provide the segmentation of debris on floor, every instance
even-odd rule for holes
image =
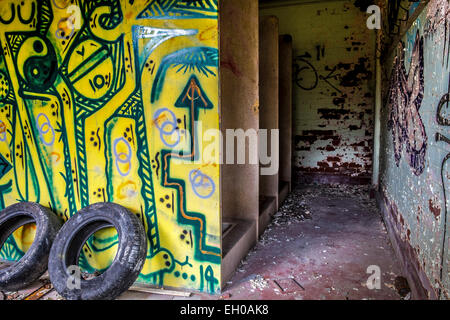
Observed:
[[[254,289],[263,290],[269,286],[267,281],[260,275],[257,275],[255,278],[250,280],[250,282],[252,289]]]
[[[411,291],[408,283],[406,278],[405,278],[401,276],[397,276],[394,282],[395,288],[400,296],[402,297],[406,297],[410,292]]]
[[[230,299],[232,295],[230,293],[227,293],[222,295],[221,296],[220,298],[221,300]]]
[[[363,300],[384,299],[402,299],[402,295],[396,290],[394,282],[397,275],[401,274],[401,268],[392,248],[384,225],[374,199],[370,197],[370,186],[331,184],[329,185],[308,185],[296,187],[284,202],[255,247],[241,263],[226,291],[233,293],[233,299],[357,299]],[[365,285],[369,276],[368,267],[373,265],[380,266],[382,288],[372,290]],[[293,290],[281,290],[278,281],[267,281],[267,279],[289,279],[294,278],[299,285]]]

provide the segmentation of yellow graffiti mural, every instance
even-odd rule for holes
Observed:
[[[201,130],[219,129],[218,96],[218,76],[219,72],[217,0],[111,0],[69,1],[58,0],[26,1],[1,0],[0,12],[0,204],[2,208],[20,201],[34,201],[50,208],[65,221],[84,207],[97,202],[114,202],[127,208],[139,217],[147,230],[149,254],[138,281],[161,286],[180,287],[214,293],[220,291],[220,231],[219,166],[202,162],[203,147]],[[81,251],[79,265],[87,272],[101,271],[107,268],[114,258],[118,243],[115,229],[103,229],[91,236]],[[18,260],[32,243],[35,226],[25,226],[11,235],[0,252],[0,259]]]

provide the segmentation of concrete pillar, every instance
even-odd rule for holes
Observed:
[[[271,157],[273,162],[279,167],[279,144],[278,131],[274,132],[271,131],[279,129],[279,118],[278,114],[279,110],[279,46],[279,27],[278,18],[274,16],[268,16],[260,18],[260,27],[259,25],[260,39],[259,43],[260,59],[259,71],[260,79],[259,92],[260,100],[259,123],[260,129],[267,129],[267,154]],[[269,167],[273,164],[260,164],[260,196],[273,199],[275,204],[274,211],[278,210],[278,190],[279,180],[277,167],[274,174],[268,175],[264,175],[264,169]],[[273,148],[274,154],[269,154]]]
[[[292,37],[289,35],[281,35],[279,38],[279,55],[280,59],[279,66],[279,117],[280,139],[280,169],[279,173],[280,183],[280,190],[287,182],[289,191],[292,189],[292,148],[293,144],[292,139],[293,126],[292,125],[293,121],[292,117],[293,111],[293,97],[292,76],[293,52]]]
[[[379,184],[380,152],[381,126],[380,122],[382,102],[382,70],[380,58],[381,38],[381,32],[379,29],[377,33],[376,74],[376,82],[375,99],[374,122],[374,146],[373,155],[372,178],[372,187],[374,190],[378,190]]]
[[[259,21],[258,0],[219,0],[220,70],[220,106],[221,129],[224,139],[223,147],[230,141],[226,137],[226,129],[259,130],[259,78],[258,73],[259,59],[258,46],[259,36],[258,29]],[[226,235],[222,234],[222,284],[230,277],[239,263],[258,239],[259,185],[259,166],[257,162],[252,164],[247,160],[245,164],[221,164],[221,188],[222,223],[229,223],[234,226]],[[258,153],[258,143],[250,143],[248,138],[246,142],[247,158],[249,153]],[[227,157],[226,148],[222,148],[224,161]],[[236,160],[236,143],[234,151]]]

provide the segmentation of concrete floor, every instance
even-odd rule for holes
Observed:
[[[401,278],[401,269],[392,249],[383,223],[373,200],[369,198],[368,187],[334,186],[323,186],[311,185],[296,188],[288,197],[257,245],[242,262],[221,296],[213,296],[195,293],[188,297],[144,293],[128,291],[117,299],[173,300],[184,299],[200,300],[223,299],[252,299],[294,299],[298,300],[315,299],[359,299],[402,299],[399,293],[399,285]],[[369,275],[366,268],[373,265],[378,266],[381,272],[381,288],[370,290],[366,285]],[[38,295],[38,299],[61,299],[56,292],[49,287]],[[39,288],[38,283],[35,287],[13,295],[7,293],[7,299],[22,299]]]
[[[285,299],[342,299],[372,300],[377,299],[390,300],[403,299],[398,292],[401,274],[399,262],[396,258],[380,215],[373,200],[369,198],[368,187],[344,186],[322,186],[312,185],[296,188],[287,199],[257,245],[242,263],[221,296],[217,297],[201,294],[194,294],[190,297],[167,297],[163,299],[228,299],[232,300]],[[381,273],[381,288],[370,290],[366,285],[369,275],[366,269],[372,265],[379,266]],[[165,296],[144,294],[129,291],[118,299],[160,299]]]
[[[401,299],[394,286],[395,279],[400,273],[400,266],[395,256],[382,221],[373,201],[369,199],[368,193],[357,187],[336,187],[311,186],[296,189],[288,200],[311,217],[303,221],[292,222],[289,216],[285,220],[282,215],[267,229],[260,242],[235,275],[227,291],[235,299]],[[377,290],[369,290],[366,285],[368,277],[367,268],[372,265],[380,266],[381,273],[381,288]]]

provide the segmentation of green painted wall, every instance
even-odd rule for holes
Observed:
[[[450,166],[448,161],[450,149],[450,141],[448,97],[450,85],[449,72],[449,23],[448,18],[449,10],[448,1],[431,1],[402,39],[401,44],[384,65],[385,84],[384,89],[385,103],[381,111],[381,189],[390,212],[389,219],[400,239],[403,254],[408,256],[410,267],[415,269],[430,297],[449,298],[450,281],[448,265],[449,261],[449,237],[447,217],[449,209],[450,183]]]

